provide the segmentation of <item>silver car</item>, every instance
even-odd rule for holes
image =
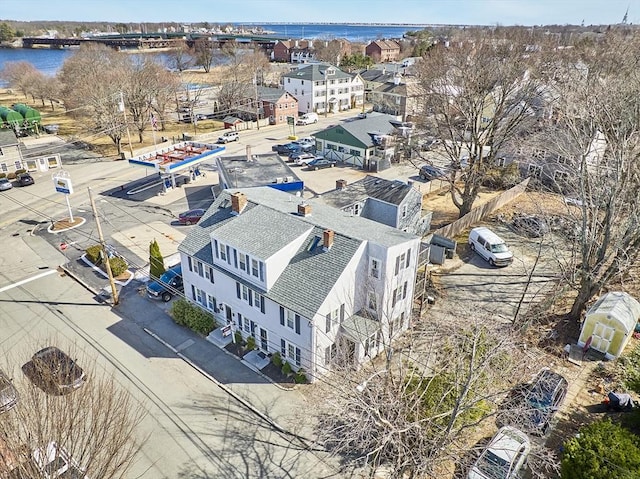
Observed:
[[[6,178],[0,178],[0,191],[5,191],[11,189],[13,186],[13,184]]]
[[[12,408],[17,405],[18,399],[18,394],[16,390],[8,376],[0,369],[0,413],[6,412]]]

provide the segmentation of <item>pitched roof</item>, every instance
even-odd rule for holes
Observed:
[[[0,129],[0,146],[15,146],[19,144],[18,140],[13,130],[9,129]]]
[[[364,80],[368,82],[383,83],[393,80],[394,74],[385,70],[377,69],[367,69],[359,72],[360,76]]]
[[[304,217],[297,215],[298,200],[294,201],[292,195],[267,187],[258,187],[223,191],[179,246],[180,251],[213,266],[211,236],[222,238],[243,251],[250,251],[260,257],[267,257],[290,244],[293,239],[306,236],[304,240],[270,290],[263,294],[269,299],[308,318],[313,317],[347,266],[364,242],[369,241],[386,246],[404,243],[413,240],[415,236],[385,225],[359,217],[352,217],[346,213],[331,207],[317,203],[312,204],[312,214]],[[240,216],[231,213],[231,192],[242,191],[247,197],[247,204]],[[322,249],[322,234],[325,229],[334,230],[334,244],[327,252]],[[247,283],[225,269],[225,274],[242,283]]]
[[[341,189],[336,189],[321,195],[321,200],[327,204],[340,209],[369,198],[373,198],[390,204],[399,205],[413,189],[408,184],[398,180],[390,180],[381,178],[371,175],[365,177],[352,183]]]
[[[345,122],[317,133],[314,136],[319,139],[328,139],[335,140],[335,138],[330,138],[333,132],[338,132],[340,128],[345,131],[361,144],[351,146],[370,147],[375,146],[373,140],[373,135],[387,135],[392,133],[395,128],[391,122],[396,120],[394,116],[375,112],[367,115],[367,118],[359,119],[349,122]]]
[[[395,41],[391,40],[374,40],[368,45],[374,44],[376,45],[383,50],[393,49],[394,50],[399,50],[400,49],[400,45]]]
[[[275,88],[262,86],[258,86],[257,89],[258,98],[263,101],[276,102],[289,92],[283,89],[279,88]],[[290,98],[295,101],[298,100],[289,93]]]
[[[349,74],[332,65],[323,63],[315,63],[300,68],[292,72],[286,73],[282,76],[285,78],[294,78],[302,80],[315,81],[321,81],[325,80],[325,73],[327,70],[335,72],[333,74],[329,73],[329,79],[352,78],[352,75]]]

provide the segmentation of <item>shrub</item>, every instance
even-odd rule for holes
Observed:
[[[288,376],[292,373],[292,369],[290,363],[285,361],[282,367],[281,371],[283,375]]]
[[[23,168],[21,169],[17,169],[15,172],[16,175],[24,173],[28,172],[27,171],[27,170]]]
[[[12,180],[16,179],[16,175],[17,176],[15,172],[9,172],[7,175],[7,179]]]
[[[99,265],[101,262],[101,255],[102,249],[101,245],[94,245],[89,247],[85,250],[86,258],[90,261],[95,265]]]
[[[247,343],[247,349],[250,351],[254,350],[256,345],[255,339],[253,336],[249,336],[246,341]]]
[[[209,334],[216,326],[215,321],[212,314],[193,304],[182,298],[180,298],[173,302],[170,312],[175,322],[203,335]]]
[[[561,465],[561,478],[566,479],[607,479],[615,477],[640,477],[640,441],[638,436],[618,425],[606,420],[593,423],[581,429],[579,436],[572,438],[565,443],[564,452]],[[626,472],[624,476],[620,475],[622,471]]]
[[[164,260],[162,255],[158,244],[155,238],[150,244],[149,248],[150,262],[150,276],[153,278],[159,278],[166,270],[164,266]]]
[[[299,384],[303,384],[308,382],[308,380],[305,374],[303,369],[301,367],[296,373],[294,377],[295,383]]]
[[[0,178],[6,178],[7,174],[6,176],[6,173],[0,173]]]
[[[242,333],[239,331],[235,331],[234,335],[234,339],[235,343],[239,345],[243,345],[244,341],[243,340]]]
[[[279,368],[282,368],[283,364],[283,362],[281,356],[279,352],[277,352],[272,355],[271,360],[274,365]]]
[[[124,273],[128,269],[128,265],[125,260],[120,257],[113,257],[109,259],[109,263],[111,270],[113,276],[115,277],[119,276]]]

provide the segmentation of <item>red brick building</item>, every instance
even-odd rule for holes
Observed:
[[[375,40],[366,46],[365,50],[365,54],[377,62],[391,62],[395,61],[399,58],[401,50],[400,46],[396,41],[390,40]]]

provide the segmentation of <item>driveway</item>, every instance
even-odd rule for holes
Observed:
[[[559,275],[558,263],[555,257],[557,250],[557,239],[551,234],[542,239],[538,238],[527,238],[512,231],[507,225],[497,222],[483,223],[505,240],[514,255],[514,260],[511,265],[503,268],[492,267],[480,256],[469,249],[467,242],[468,234],[462,235],[457,247],[457,256],[452,260],[447,260],[444,266],[433,268],[433,278],[442,292],[442,296],[433,307],[444,312],[463,314],[481,311],[503,322],[513,322],[519,303],[522,303],[518,318],[533,305],[544,299],[556,286],[555,278]],[[539,251],[540,257],[536,266],[536,259]]]

